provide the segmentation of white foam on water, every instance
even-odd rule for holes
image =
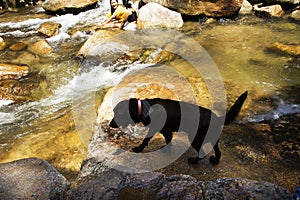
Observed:
[[[34,18],[36,19],[28,19],[23,21],[17,22],[8,22],[0,23],[0,36],[9,37],[27,37],[31,35],[36,34],[39,27],[42,23],[49,22],[55,22],[61,24],[60,32],[62,37],[61,40],[65,39],[65,34],[67,34],[68,29],[75,26],[75,25],[82,24],[82,25],[98,23],[98,22],[102,21],[109,9],[109,2],[103,1],[98,8],[93,9],[80,13],[76,15],[72,14],[67,14],[53,17],[46,19]],[[37,12],[43,12],[40,8]],[[59,41],[58,36],[55,41]]]
[[[0,100],[0,108],[3,106],[9,105],[15,102],[12,100]]]
[[[286,115],[296,114],[300,113],[300,105],[298,104],[293,104],[287,103],[282,100],[281,100],[277,108],[278,109],[276,109],[264,114],[251,116],[249,119],[250,122],[260,122],[266,120],[273,120],[278,119]]]

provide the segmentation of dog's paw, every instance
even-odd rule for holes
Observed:
[[[143,148],[142,148],[140,146],[132,148],[132,151],[136,153],[139,153],[143,151]]]
[[[188,162],[191,164],[197,164],[200,159],[197,157],[190,157],[189,159],[188,157]]]
[[[210,163],[214,165],[220,164],[219,163],[219,158],[218,160],[215,156],[211,156],[209,159]]]

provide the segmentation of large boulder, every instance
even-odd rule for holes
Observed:
[[[148,3],[140,9],[137,24],[139,28],[178,28],[182,27],[183,23],[182,19],[181,14],[174,11],[169,10],[169,9],[164,7],[159,4],[155,3]]]
[[[137,173],[139,174],[121,172],[113,169],[108,169],[99,177],[82,184],[80,184],[68,191],[66,199],[78,200],[95,199],[177,199],[214,199],[218,200],[241,199],[262,199],[269,200],[292,199],[292,194],[285,188],[266,182],[260,182],[247,179],[229,178],[223,178],[211,181],[203,182],[196,179],[188,175],[175,175],[167,177],[163,174],[155,172]]]
[[[43,160],[36,158],[29,158],[6,163],[0,164],[0,199],[62,199],[64,195],[64,192],[68,189],[69,185],[68,181],[53,167],[47,162]]]
[[[202,1],[196,0],[184,0],[180,1],[176,0],[167,0],[169,1],[161,0],[144,0],[144,2],[153,2],[158,3],[162,5],[178,12],[185,15],[204,15],[212,17],[223,17],[230,16],[234,15],[238,13],[243,3],[243,0],[223,0],[215,1],[200,0]]]
[[[46,0],[42,5],[45,11],[52,14],[56,14],[73,13],[78,13],[95,7],[98,1],[99,0]]]
[[[170,49],[174,52],[182,50],[177,46],[176,42],[184,39],[185,37],[172,29],[158,29],[140,29],[133,32],[132,31],[110,30],[98,30],[87,40],[78,52],[78,56],[86,58],[84,64],[88,62],[96,64],[103,63],[116,63],[117,60],[121,63],[128,64],[137,61],[141,63],[161,63],[168,62],[174,58],[174,55],[172,55]]]

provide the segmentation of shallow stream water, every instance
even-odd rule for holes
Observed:
[[[27,62],[32,71],[45,76],[36,92],[35,90],[35,100],[15,103],[10,100],[0,100],[0,162],[5,162],[26,157],[36,156],[46,159],[61,171],[70,176],[79,170],[81,161],[86,154],[85,142],[77,133],[72,111],[75,107],[82,106],[99,106],[108,88],[117,85],[125,75],[141,70],[148,65],[131,64],[124,70],[109,70],[101,65],[95,68],[87,70],[82,69],[82,64],[76,55],[83,43],[91,36],[86,30],[95,23],[101,21],[107,11],[107,7],[104,3],[99,8],[75,15],[50,16],[45,14],[42,8],[26,8],[15,13],[5,13],[0,15],[0,36],[4,38],[8,46],[18,42],[23,42],[29,44],[42,38],[36,31],[41,23],[50,21],[62,23],[60,34],[47,40],[54,50],[50,56],[42,57],[37,56],[28,58],[26,49],[19,52],[13,52],[7,48],[0,52],[0,63],[18,63]],[[228,104],[232,103],[243,91],[249,90],[249,99],[237,122],[244,124],[250,122],[260,122],[264,120],[274,120],[286,115],[300,113],[299,100],[300,78],[300,58],[276,51],[272,47],[275,42],[300,45],[300,25],[285,18],[277,19],[273,18],[265,19],[252,16],[244,16],[233,20],[223,19],[211,24],[204,24],[200,21],[187,21],[179,31],[194,40],[206,50],[216,64],[221,75],[226,91]],[[175,59],[168,65],[182,74],[191,82],[197,87],[197,81],[199,77],[191,67],[179,59]],[[83,115],[83,120],[87,120],[92,125],[95,118]],[[202,105],[210,105],[205,100],[198,97],[198,103]],[[91,98],[96,99],[94,105],[85,105]],[[79,83],[81,86],[79,91],[73,86]],[[89,129],[85,132],[89,136],[94,133]],[[161,77],[168,76],[168,71],[162,73]],[[257,177],[247,173],[248,178]],[[92,88],[90,85],[91,81],[95,83]],[[143,82],[143,74],[139,81]]]

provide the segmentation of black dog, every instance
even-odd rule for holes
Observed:
[[[114,109],[114,116],[109,126],[113,128],[117,128],[121,126],[124,128],[131,124],[133,125],[140,122],[149,127],[149,131],[147,135],[144,139],[141,145],[132,149],[134,152],[139,153],[147,146],[153,135],[159,132],[163,135],[167,144],[171,142],[173,136],[172,132],[184,131],[189,134],[189,137],[192,147],[199,153],[201,147],[209,128],[212,119],[214,130],[221,131],[222,124],[226,125],[233,121],[239,112],[247,96],[247,91],[241,95],[230,109],[224,117],[218,117],[210,110],[199,106],[184,102],[157,98],[155,99],[147,99],[143,100],[135,99],[131,99],[119,102]],[[213,164],[218,164],[221,156],[217,141],[214,147],[215,156],[210,156],[210,162]],[[188,158],[189,163],[195,164],[201,159],[198,157]],[[190,136],[190,133],[195,133],[194,135]]]

